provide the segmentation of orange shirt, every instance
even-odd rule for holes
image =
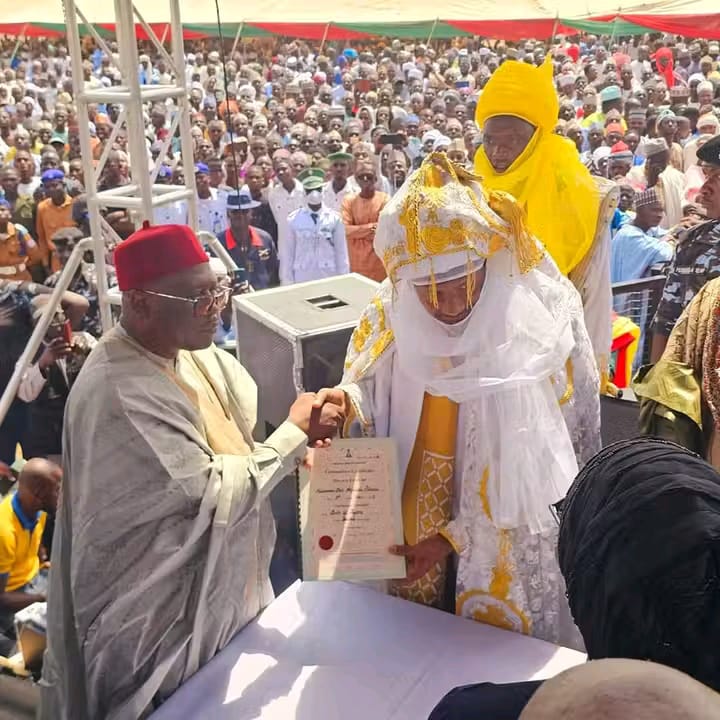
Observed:
[[[375,227],[381,211],[390,199],[388,195],[382,192],[375,192],[374,196],[369,199],[364,198],[357,194],[348,195],[343,199],[341,212],[345,228],[351,272],[356,272],[379,282],[385,279],[386,273],[380,258],[375,254],[373,246],[375,231]]]
[[[75,227],[72,217],[72,200],[67,194],[65,200],[61,206],[56,206],[50,198],[41,201],[37,208],[36,228],[39,246],[45,266],[49,264],[52,272],[59,270],[60,266],[53,252],[55,248],[51,238],[61,228]]]
[[[40,249],[27,231],[21,226],[17,226],[8,222],[6,233],[0,234],[0,280],[14,280],[29,281],[33,279],[27,267],[42,261]]]
[[[231,115],[236,114],[240,112],[237,100],[230,100],[229,103],[224,99],[218,106],[218,117],[223,120],[227,122],[228,103]]]

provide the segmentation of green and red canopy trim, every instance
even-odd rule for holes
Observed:
[[[225,38],[290,37],[321,41],[370,39],[377,36],[427,40],[475,35],[506,40],[520,40],[528,38],[549,38],[558,33],[570,34],[577,32],[619,36],[658,32],[720,40],[720,13],[716,14],[674,15],[621,14],[585,19],[566,18],[548,19],[485,20],[442,20],[393,23],[294,23],[256,22],[222,23],[222,33]],[[64,36],[67,30],[63,23],[24,23],[0,24],[0,35],[52,38]],[[217,24],[183,24],[183,36],[187,41],[219,36]],[[166,23],[154,23],[150,25],[159,38],[170,39],[170,26]],[[112,23],[95,24],[95,28],[102,37],[114,37],[114,27]],[[136,25],[136,34],[139,39],[148,39],[142,26]],[[80,34],[88,34],[88,29],[80,24]]]

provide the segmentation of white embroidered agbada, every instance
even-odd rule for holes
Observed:
[[[136,720],[145,716],[207,662],[273,598],[268,568],[275,542],[275,527],[267,496],[304,456],[307,436],[290,422],[283,423],[264,444],[253,444],[257,392],[254,382],[235,359],[214,347],[191,353],[181,351],[177,362],[152,355],[117,326],[103,337],[87,361],[67,403],[64,432],[64,479],[55,530],[48,607],[48,644],[43,671],[40,718],[44,720]]]
[[[364,314],[350,342],[343,385],[354,411],[346,430],[350,435],[393,436],[398,444],[406,542],[412,544],[440,532],[456,550],[456,613],[568,646],[581,647],[581,639],[571,619],[556,558],[557,521],[550,506],[563,498],[577,471],[600,447],[598,375],[579,295],[524,229],[522,214],[515,200],[502,193],[485,194],[478,178],[450,164],[444,156],[432,156],[403,187],[380,215],[375,250],[383,260],[389,276]],[[486,262],[485,282],[471,314],[458,326],[441,325],[423,308],[416,295],[416,286],[466,274]],[[438,579],[442,581],[442,568],[434,568],[411,590],[395,585],[394,593],[436,606]]]

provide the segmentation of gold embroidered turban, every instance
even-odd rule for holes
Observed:
[[[507,249],[514,253],[520,270],[524,273],[540,264],[544,252],[526,229],[523,211],[515,200],[506,193],[485,191],[478,176],[453,163],[442,153],[432,153],[381,212],[374,247],[393,283],[400,279],[431,278],[465,264],[470,270],[479,260],[488,258],[501,249]]]

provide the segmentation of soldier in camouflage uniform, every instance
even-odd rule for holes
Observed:
[[[656,362],[661,356],[673,327],[685,308],[706,282],[720,276],[720,135],[709,142],[698,152],[698,156],[705,165],[706,181],[698,195],[698,202],[705,207],[708,220],[684,231],[679,235],[675,257],[671,264],[664,290],[653,324],[652,362]]]

